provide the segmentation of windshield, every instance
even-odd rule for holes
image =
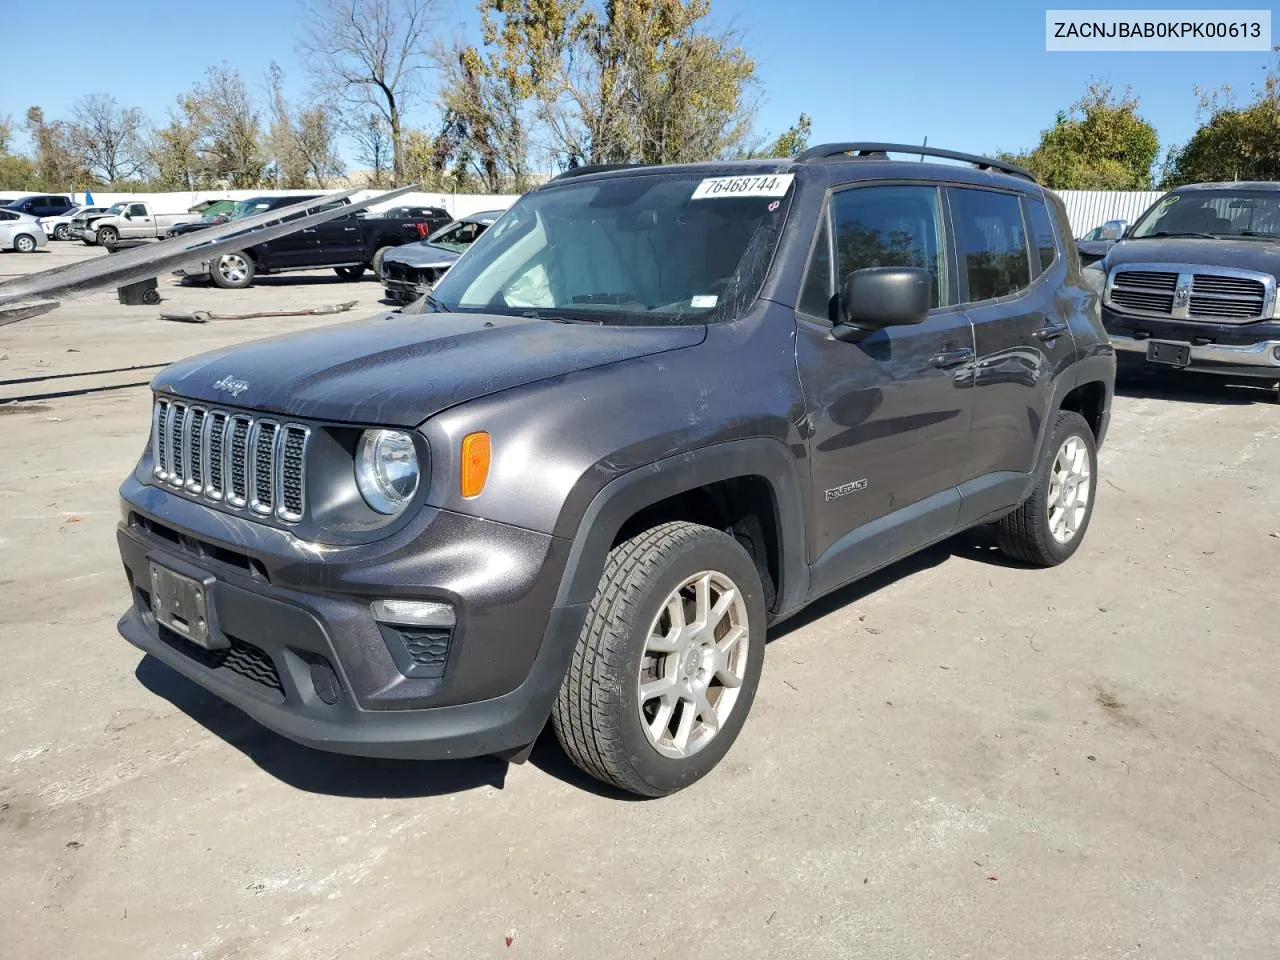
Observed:
[[[121,213],[128,205],[128,201],[122,201],[111,205],[105,212],[108,215],[115,215]]]
[[[1175,193],[1162,198],[1133,229],[1131,238],[1186,235],[1219,238],[1260,236],[1270,238],[1280,236],[1280,191],[1215,190],[1210,192]]]
[[[700,323],[731,315],[757,294],[788,208],[792,175],[725,177],[665,173],[611,178],[546,188],[528,194],[499,219],[444,276],[433,292],[433,299],[444,309],[534,315],[609,323]]]
[[[486,229],[486,225],[474,221],[458,220],[438,230],[420,242],[424,244],[453,252],[460,253],[468,248]]]

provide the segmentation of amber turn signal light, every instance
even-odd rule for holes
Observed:
[[[468,498],[477,496],[484,488],[490,463],[491,446],[489,433],[485,432],[476,432],[467,435],[462,441],[461,495]]]

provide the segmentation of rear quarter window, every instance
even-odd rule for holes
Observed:
[[[1056,259],[1057,253],[1055,238],[1048,211],[1044,202],[1034,198],[1023,198],[1035,257],[1032,263],[1032,272],[1036,276],[1049,269]]]

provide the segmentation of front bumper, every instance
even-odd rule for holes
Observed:
[[[1151,364],[1153,369],[1178,369],[1194,372],[1276,380],[1280,380],[1280,322],[1262,322],[1238,325],[1144,318],[1120,314],[1105,308],[1102,314],[1104,326],[1120,360],[1145,363],[1148,345],[1153,340],[1188,344],[1190,360],[1187,366],[1171,366],[1167,364]]]
[[[117,537],[133,602],[118,624],[125,639],[284,736],[311,747],[364,756],[419,759],[476,756],[516,749],[534,740],[544,725],[585,616],[585,605],[553,606],[570,545],[561,539],[428,508],[415,521],[382,542],[322,550],[263,524],[222,515],[130,479],[122,489],[124,515]],[[458,624],[447,639],[443,676],[406,676],[403,639],[374,622],[369,603],[379,597],[445,601],[454,605]],[[151,563],[204,582],[210,632],[230,643],[228,650],[206,651],[159,624],[151,612],[149,589]]]
[[[396,300],[402,302],[411,302],[421,297],[432,289],[431,283],[416,283],[411,281],[389,278],[384,276],[383,280],[384,290],[388,299]]]

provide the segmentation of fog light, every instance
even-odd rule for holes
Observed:
[[[1278,362],[1280,362],[1280,346],[1276,346],[1278,347],[1273,348],[1273,358]]]
[[[451,604],[437,602],[388,599],[372,601],[371,607],[375,619],[381,623],[411,626],[437,627],[452,628],[457,620]]]

